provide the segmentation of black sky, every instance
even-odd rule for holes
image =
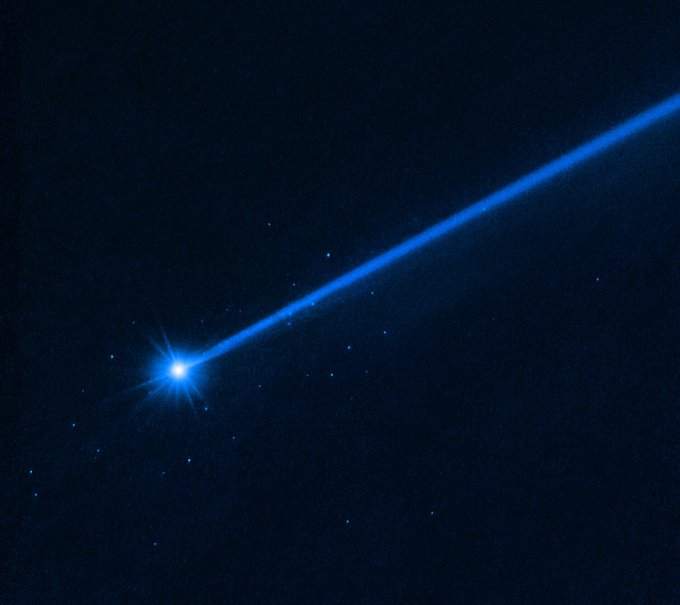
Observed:
[[[10,296],[2,314],[3,531],[1,603],[672,603],[678,601],[680,462],[678,458],[680,196],[680,120],[672,119],[332,300],[304,317],[202,367],[194,403],[133,388],[152,376],[164,330],[173,346],[189,352],[203,349],[680,89],[680,9],[675,2],[630,8],[618,3],[272,3],[39,2],[3,9],[5,48],[3,254]]]

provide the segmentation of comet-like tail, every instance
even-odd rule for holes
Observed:
[[[401,243],[268,316],[216,344],[198,355],[190,362],[191,366],[206,362],[233,350],[246,342],[311,307],[317,303],[369,276],[442,237],[451,233],[483,214],[509,202],[562,174],[597,156],[634,135],[680,111],[680,94],[676,94],[537,169],[416,235],[409,238]]]

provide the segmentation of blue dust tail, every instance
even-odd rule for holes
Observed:
[[[603,153],[615,145],[680,111],[680,94],[677,94],[626,121],[484,198],[370,260],[323,286],[235,334],[223,340],[200,354],[191,361],[190,366],[203,363],[231,351],[256,336],[278,325],[319,302],[369,276],[442,237],[451,233],[479,216],[527,193],[556,177]]]

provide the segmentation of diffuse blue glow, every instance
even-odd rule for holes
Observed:
[[[184,398],[193,404],[193,396],[201,396],[198,386],[200,379],[200,368],[192,368],[194,358],[189,358],[174,350],[163,331],[164,347],[154,343],[160,354],[160,358],[155,363],[153,377],[135,388],[146,388],[148,397],[159,395],[171,396],[175,400]]]
[[[170,369],[170,373],[173,378],[177,380],[181,380],[186,379],[188,370],[186,364],[180,361],[176,361],[172,363]]]
[[[443,236],[451,233],[484,213],[503,205],[598,155],[635,134],[669,117],[680,110],[680,94],[677,94],[628,120],[484,198],[392,248],[305,296],[211,347],[186,364],[186,368],[211,360],[232,350],[258,335],[272,328],[321,301],[367,277]]]

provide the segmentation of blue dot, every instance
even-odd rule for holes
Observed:
[[[326,252],[326,255],[325,253],[326,258],[330,258],[331,257],[331,253],[330,252]]]

